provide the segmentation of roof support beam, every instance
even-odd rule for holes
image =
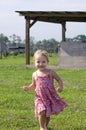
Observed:
[[[66,28],[66,22],[62,22],[62,42],[66,41],[65,40],[65,36]]]
[[[25,29],[26,32],[25,37],[26,37],[25,41],[25,45],[26,57],[26,65],[30,64],[30,21],[29,17],[25,17],[26,23],[26,31]]]
[[[35,24],[37,20],[33,20],[31,24],[30,22],[30,28]]]
[[[32,22],[31,24],[30,22],[30,27],[32,27],[37,21],[37,16]]]

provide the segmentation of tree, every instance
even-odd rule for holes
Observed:
[[[84,35],[79,35],[75,37],[74,36],[73,41],[82,42],[86,42],[86,36]]]
[[[84,35],[77,35],[76,37],[72,38],[66,38],[66,41],[79,42],[86,42],[86,36]]]
[[[35,45],[34,47],[35,43],[35,38],[34,37],[30,37],[30,49],[32,56],[33,54],[35,49]]]
[[[2,54],[4,54],[4,56],[7,56],[8,51],[7,44],[9,41],[8,37],[4,36],[4,34],[0,34],[0,60],[2,58]]]

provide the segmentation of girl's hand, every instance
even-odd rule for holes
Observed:
[[[24,87],[20,87],[25,91],[28,91],[28,87],[26,86],[22,86]]]
[[[58,87],[57,92],[62,92],[63,90],[63,88],[62,87]]]

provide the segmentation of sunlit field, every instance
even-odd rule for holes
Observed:
[[[6,58],[0,59],[0,130],[39,130],[38,120],[34,117],[34,92],[32,91],[28,92],[24,92],[20,87],[23,85],[27,85],[31,83],[31,79],[32,79],[31,75],[35,70],[35,68],[26,68],[25,65],[25,57],[24,55],[20,55],[18,56],[10,56]],[[68,69],[55,69],[55,70],[59,75],[62,79],[64,84],[64,90],[60,95],[69,105],[64,111],[57,116],[53,115],[52,117],[51,115],[51,120],[49,126],[49,130],[86,130],[86,70],[80,69],[82,70],[76,69],[78,70]],[[53,54],[49,56],[50,61],[49,65],[57,65],[58,61],[57,54]],[[33,64],[33,61],[31,56],[31,64]],[[55,87],[59,87],[58,86],[55,82]]]

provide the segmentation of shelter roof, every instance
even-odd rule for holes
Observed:
[[[30,18],[30,20],[34,20],[44,22],[58,23],[67,22],[86,22],[86,12],[76,11],[69,11],[71,12],[67,11],[15,11],[18,13],[22,16],[24,16]]]

